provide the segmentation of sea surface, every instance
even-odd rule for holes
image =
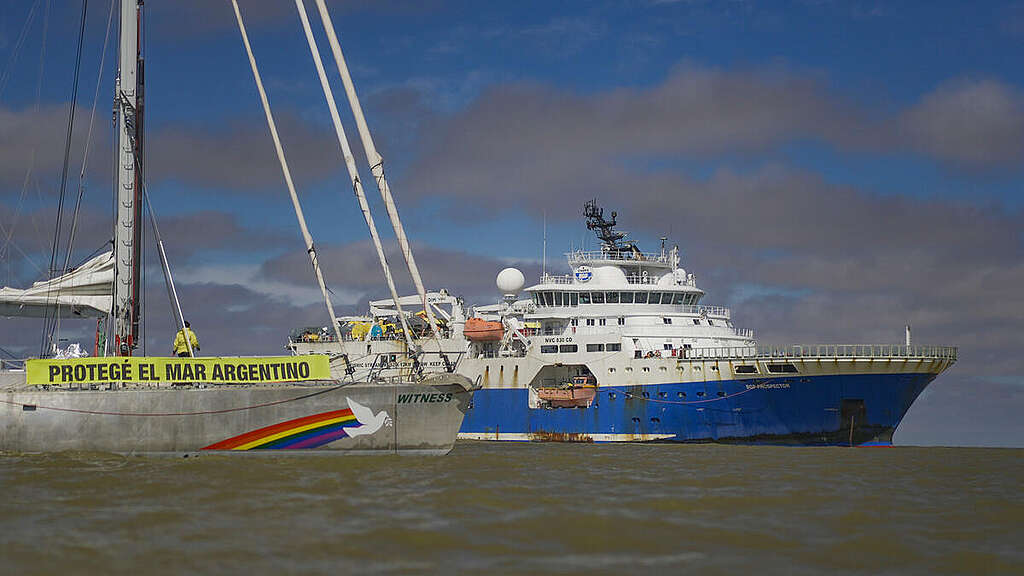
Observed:
[[[460,442],[448,457],[203,455],[199,457],[130,457],[85,453],[0,456],[0,572],[8,574],[556,574],[1024,574],[1024,450],[944,448],[806,448],[673,445],[498,444]]]

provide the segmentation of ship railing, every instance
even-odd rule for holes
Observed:
[[[573,284],[573,279],[571,275],[559,275],[543,274],[540,283],[543,284]]]
[[[747,359],[819,358],[826,359],[849,358],[908,358],[957,360],[958,351],[957,347],[884,344],[880,345],[794,345],[786,346],[760,345],[740,347],[723,347],[693,348],[684,350],[683,357],[689,359],[714,359],[718,360]]]
[[[729,319],[731,316],[731,312],[729,308],[720,306],[698,305],[682,306],[683,313],[694,314],[717,318],[724,318]]]
[[[0,359],[0,370],[25,370],[25,359]]]
[[[650,253],[628,251],[624,250],[620,251],[602,250],[598,251],[576,251],[565,254],[570,262],[586,262],[598,260],[607,260],[633,262],[650,262],[664,264],[669,264],[669,255],[660,253],[648,252]]]
[[[629,284],[638,285],[656,285],[659,283],[660,277],[647,275],[627,275],[626,279]]]
[[[630,274],[626,276],[627,284],[632,285],[655,286],[659,285],[661,276],[643,275]],[[541,276],[540,284],[567,285],[579,284],[575,280],[572,275],[561,275],[545,274]],[[681,285],[692,287],[696,287],[696,283],[694,279],[688,277],[679,284],[674,284],[669,287]]]

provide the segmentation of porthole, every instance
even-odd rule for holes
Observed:
[[[661,398],[666,398],[668,394],[666,393],[668,392],[658,392],[658,396]]]
[[[699,397],[702,397],[706,394],[702,391],[699,391],[695,394]]]
[[[723,391],[718,391],[717,394],[718,397],[723,397],[725,396],[725,392]]]
[[[614,373],[616,369],[612,367],[613,368],[609,368],[608,371],[610,373]]]
[[[608,395],[609,400],[615,400],[616,398],[616,394],[613,392],[609,392]]]
[[[648,367],[643,367],[642,371],[643,370],[645,372],[650,372],[650,368]]]
[[[686,398],[686,393],[684,392],[678,392],[677,395],[677,397],[682,398]]]
[[[649,392],[646,392],[646,391],[642,393],[643,398],[648,398],[650,397]]]

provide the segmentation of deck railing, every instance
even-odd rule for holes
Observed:
[[[628,251],[624,250],[620,251],[601,250],[599,251],[576,251],[565,254],[570,262],[584,262],[598,260],[608,260],[647,263],[656,263],[665,264],[669,263],[669,255],[661,253],[649,253]]]
[[[945,346],[889,345],[796,345],[784,346],[762,345],[739,347],[694,348],[685,350],[683,356],[687,359],[719,359],[723,360],[746,359],[820,358],[824,359],[845,358],[894,358],[947,359],[953,361],[957,360],[958,348]]]

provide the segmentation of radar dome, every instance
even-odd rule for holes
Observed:
[[[515,268],[510,267],[504,269],[497,275],[496,284],[499,290],[504,294],[518,294],[523,288],[525,284],[525,278],[522,272]]]

